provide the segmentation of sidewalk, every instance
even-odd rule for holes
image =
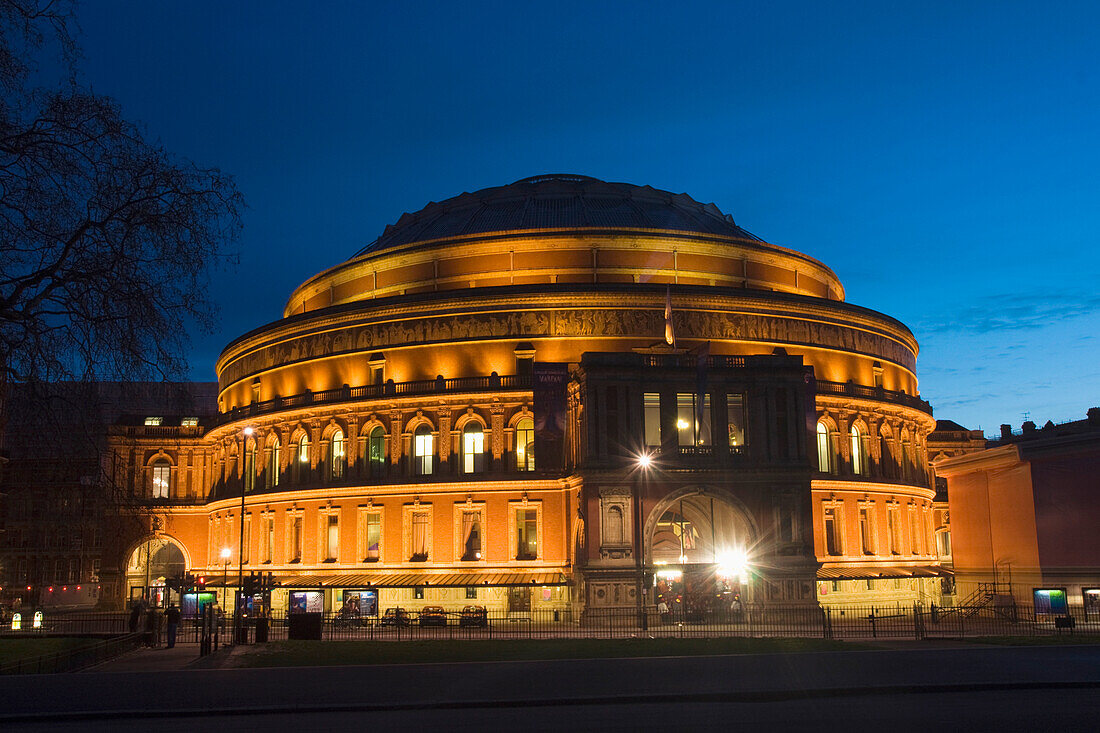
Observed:
[[[218,652],[204,657],[199,657],[199,644],[178,644],[173,648],[169,649],[165,647],[154,648],[140,647],[113,659],[82,670],[81,673],[116,673],[177,671],[191,669],[211,669],[223,667],[235,647],[229,646],[222,646]]]

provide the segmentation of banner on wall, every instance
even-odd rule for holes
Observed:
[[[563,464],[565,431],[567,415],[566,387],[568,380],[568,368],[566,363],[552,362],[534,362],[533,367],[533,379],[535,466],[540,470],[556,472],[562,470]]]

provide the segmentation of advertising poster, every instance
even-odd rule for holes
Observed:
[[[340,610],[341,614],[348,617],[371,616],[376,616],[378,607],[376,590],[348,590],[343,592],[343,601]]]
[[[216,603],[216,594],[213,592],[203,592],[195,593],[191,592],[183,595],[181,606],[181,614],[186,617],[199,616],[207,605]]]
[[[322,613],[324,605],[323,600],[323,594],[318,591],[292,591],[289,595],[290,605],[289,612],[293,614],[302,613]]]
[[[1062,588],[1052,588],[1048,589],[1034,589],[1033,596],[1035,615],[1047,615],[1064,616],[1068,615],[1068,599],[1066,589]]]
[[[558,471],[562,468],[567,407],[566,390],[568,379],[568,364],[555,362],[534,362],[533,369],[534,434],[536,466],[541,470]]]

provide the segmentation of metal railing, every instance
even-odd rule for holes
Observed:
[[[89,639],[87,644],[54,653],[16,659],[0,665],[0,675],[11,674],[48,674],[77,671],[114,658],[135,648],[141,641],[142,635],[138,633],[128,633],[106,639]]]
[[[930,403],[918,397],[901,391],[889,390],[879,387],[871,387],[857,384],[853,382],[835,382],[823,380],[816,380],[816,389],[819,394],[837,394],[865,398],[883,402],[887,402],[905,405],[932,415],[933,411]]]

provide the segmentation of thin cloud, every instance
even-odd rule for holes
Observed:
[[[1021,331],[1042,329],[1056,322],[1079,318],[1100,312],[1100,294],[1066,293],[1018,294],[999,294],[980,297],[977,301],[946,313],[937,314],[921,322],[920,329],[932,333],[985,333],[999,331]]]

